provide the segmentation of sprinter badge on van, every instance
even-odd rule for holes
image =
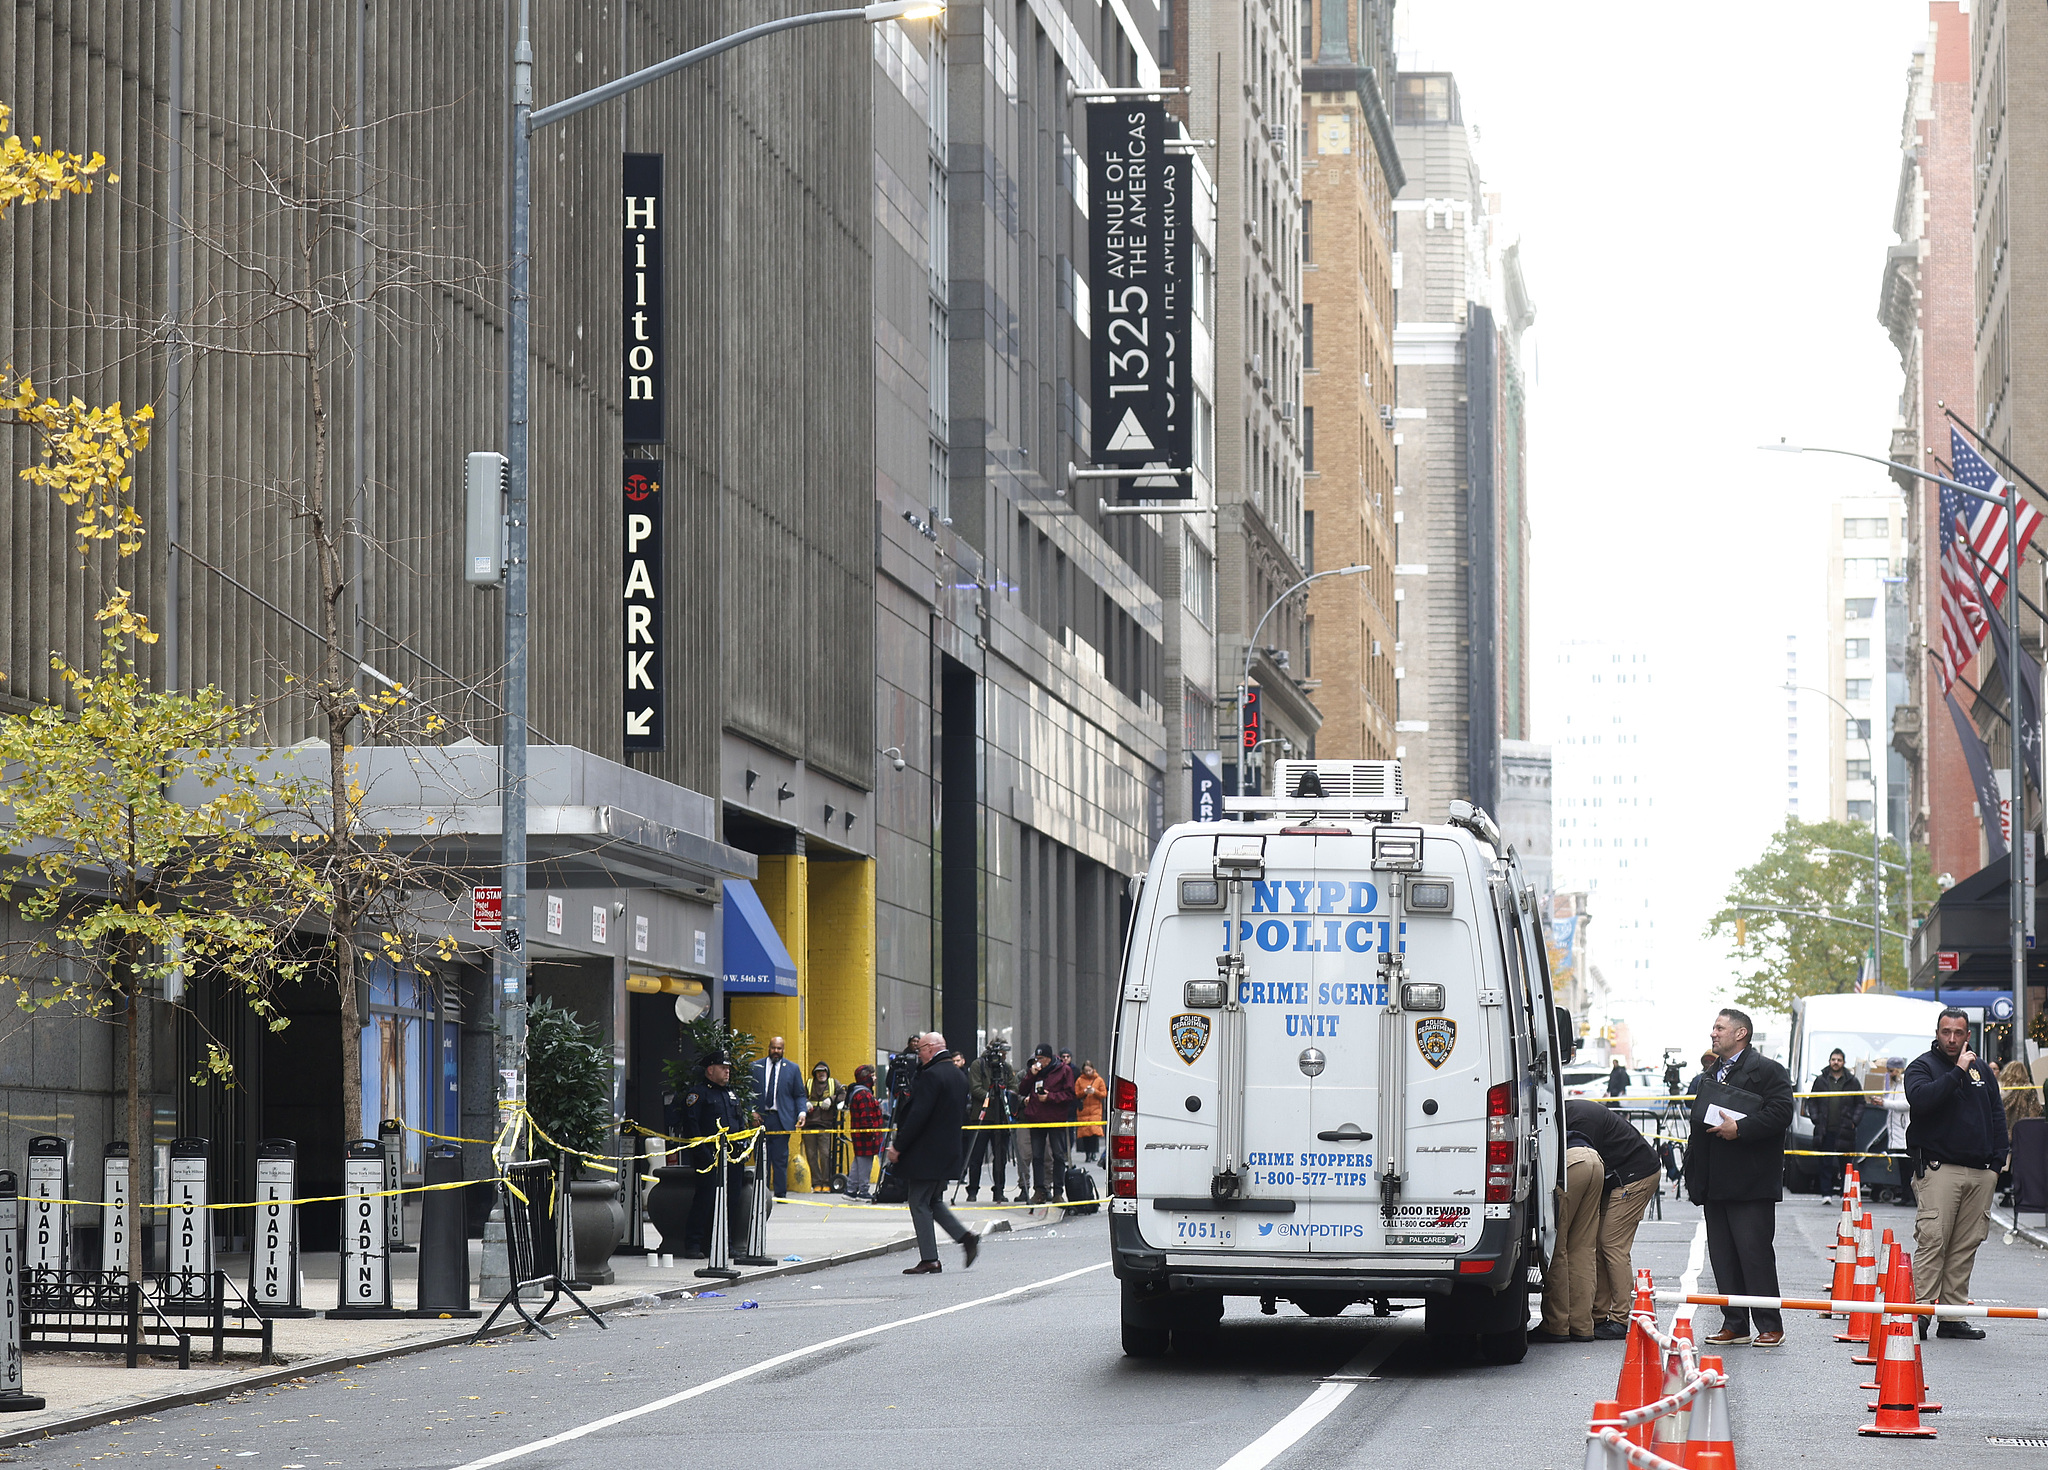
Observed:
[[[1417,1045],[1424,1059],[1435,1069],[1440,1068],[1450,1056],[1455,1047],[1457,1023],[1450,1018],[1438,1016],[1420,1019],[1415,1024]]]
[[[1192,1066],[1202,1054],[1211,1035],[1212,1021],[1209,1016],[1197,1013],[1185,1013],[1171,1017],[1170,1034],[1175,1051],[1187,1065]]]

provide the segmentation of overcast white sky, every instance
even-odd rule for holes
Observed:
[[[1662,992],[1634,1009],[1639,1059],[1669,1043],[1699,1050],[1730,965],[1702,931],[1734,871],[1758,852],[1784,813],[1784,635],[1823,627],[1826,509],[1835,495],[1885,489],[1884,471],[1847,460],[1757,453],[1754,446],[1780,437],[1886,454],[1901,382],[1896,354],[1875,316],[1899,170],[1906,65],[1927,34],[1927,0],[1801,0],[1684,7],[1588,0],[1564,8],[1510,0],[1399,0],[1404,67],[1455,71],[1491,189],[1502,194],[1522,238],[1525,273],[1537,304],[1529,433],[1535,615],[1532,649],[1536,739],[1551,739],[1560,717],[1544,685],[1556,644],[1632,631],[1659,652],[1664,706],[1656,836],[1668,903],[1658,914]]]

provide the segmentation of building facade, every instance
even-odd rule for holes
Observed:
[[[1309,573],[1356,565],[1369,571],[1320,580],[1311,587],[1308,639],[1316,664],[1305,672],[1324,720],[1315,748],[1324,758],[1390,759],[1396,744],[1394,528],[1399,512],[1395,502],[1392,201],[1405,182],[1381,86],[1391,75],[1391,3],[1325,0],[1314,28],[1305,27],[1302,57],[1304,157],[1303,363],[1304,563]]]
[[[1884,735],[1901,691],[1893,686],[1890,668],[1903,653],[1908,521],[1897,495],[1886,493],[1838,500],[1831,507],[1826,580],[1828,644],[1825,688],[1835,701],[1828,722],[1829,815],[1835,820],[1880,821],[1892,836],[1894,760],[1903,776],[1904,759],[1888,748]]]
[[[1927,40],[1910,61],[1900,139],[1902,163],[1893,224],[1898,243],[1887,249],[1878,314],[1900,356],[1904,379],[1890,457],[1937,472],[1949,449],[1949,411],[1974,424],[1977,249],[1972,230],[1977,194],[1972,106],[1972,16],[1955,0],[1930,3]],[[1882,736],[1903,761],[1905,820],[1914,844],[1926,846],[1933,871],[1961,880],[1984,862],[1983,832],[1957,732],[1925,648],[1940,637],[1939,490],[1911,476],[1896,476],[1908,509],[1904,694]],[[1955,691],[1967,712],[1969,694]]]
[[[1213,745],[1214,518],[1106,515],[1063,467],[1088,461],[1085,110],[1067,89],[1157,85],[1158,9],[1118,2],[1085,21],[1035,3],[950,6],[944,21],[815,27],[752,44],[543,131],[533,146],[532,584],[531,989],[601,1028],[613,1050],[620,1108],[659,1127],[684,992],[844,1079],[926,1027],[1105,1054],[1127,879],[1143,865],[1191,739]],[[0,36],[17,126],[68,149],[106,151],[121,185],[9,213],[0,238],[15,286],[0,303],[9,359],[47,392],[160,406],[155,439],[135,470],[146,548],[133,563],[70,554],[63,507],[17,489],[0,539],[15,590],[0,613],[6,696],[16,710],[59,698],[47,652],[89,653],[93,610],[117,577],[166,636],[144,663],[158,682],[262,701],[277,746],[323,733],[292,683],[320,651],[320,585],[292,517],[318,467],[351,528],[343,635],[351,659],[410,688],[447,720],[446,746],[370,752],[396,821],[449,810],[450,868],[492,882],[503,611],[498,590],[464,583],[463,456],[504,445],[510,6],[458,0],[402,24],[341,0],[284,13],[227,0],[117,5],[94,2]],[[246,1193],[253,1139],[298,1137],[309,1185],[381,1116],[472,1139],[492,1132],[490,939],[449,914],[460,952],[418,985],[370,975],[364,1120],[305,1105],[338,1077],[337,1007],[309,988],[277,1041],[208,994],[152,1005],[150,1075],[157,1135],[213,1137],[220,1177]],[[96,1023],[8,1012],[0,1031],[8,1161],[28,1131],[64,1132],[84,1161],[115,1136],[119,1045]],[[561,100],[763,17],[589,4],[545,7],[532,36],[537,101]],[[627,742],[622,487],[628,456],[652,479],[668,528],[657,606],[660,740]],[[325,310],[317,412],[308,368],[267,351],[250,274],[290,275],[279,230],[299,210],[330,227],[292,311]],[[181,1084],[207,1036],[232,1035],[248,1085],[231,1104]],[[664,348],[656,427],[627,433],[628,360],[655,333]],[[634,302],[620,230],[666,229],[658,308]],[[626,195],[622,155],[659,155],[661,199]],[[735,932],[771,973],[742,985],[724,955]],[[545,822],[606,826],[585,845],[542,842]],[[1214,500],[1214,440],[1197,434],[1198,494]],[[1196,210],[1201,262],[1213,261],[1218,231]],[[1221,310],[1211,278],[1198,347]]]
[[[1647,647],[1618,642],[1573,642],[1559,648],[1554,686],[1562,715],[1553,731],[1554,868],[1558,893],[1583,893],[1585,910],[1599,918],[1601,971],[1609,1004],[1620,1007],[1656,995],[1660,976],[1656,916],[1659,910],[1659,856],[1655,841],[1655,775],[1660,727],[1656,659]]]
[[[1306,593],[1285,593],[1303,578],[1306,558],[1302,450],[1302,271],[1307,243],[1301,177],[1299,28],[1309,9],[1301,0],[1271,6],[1238,0],[1228,5],[1168,5],[1161,41],[1161,81],[1189,89],[1171,105],[1213,164],[1216,196],[1213,437],[1216,493],[1216,623],[1218,726],[1225,790],[1255,792],[1271,759],[1314,752],[1323,716],[1304,684],[1314,679]],[[1247,716],[1236,704],[1240,684],[1256,691],[1256,716]]]
[[[1497,196],[1485,191],[1451,73],[1401,73],[1396,80],[1393,122],[1407,183],[1395,202],[1397,319],[1393,352],[1399,377],[1396,596],[1400,734],[1411,804],[1428,811],[1460,797],[1492,809],[1500,797],[1500,741],[1528,738],[1528,530],[1521,337],[1535,314]]]

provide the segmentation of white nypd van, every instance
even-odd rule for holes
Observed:
[[[1118,1011],[1109,1124],[1111,1237],[1126,1354],[1148,1356],[1208,1342],[1229,1295],[1288,1300],[1318,1317],[1367,1301],[1380,1313],[1422,1302],[1429,1333],[1464,1335],[1488,1362],[1523,1358],[1529,1303],[1550,1253],[1563,1156],[1558,1037],[1573,1034],[1553,1005],[1537,899],[1486,813],[1456,801],[1444,825],[1407,825],[1398,762],[1277,761],[1274,797],[1226,800],[1241,820],[1176,825],[1157,846],[1134,908]]]

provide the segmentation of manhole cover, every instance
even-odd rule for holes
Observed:
[[[2035,1434],[2033,1435],[1995,1435],[1987,1436],[1987,1445],[2000,1447],[2048,1448],[2048,1434]]]

